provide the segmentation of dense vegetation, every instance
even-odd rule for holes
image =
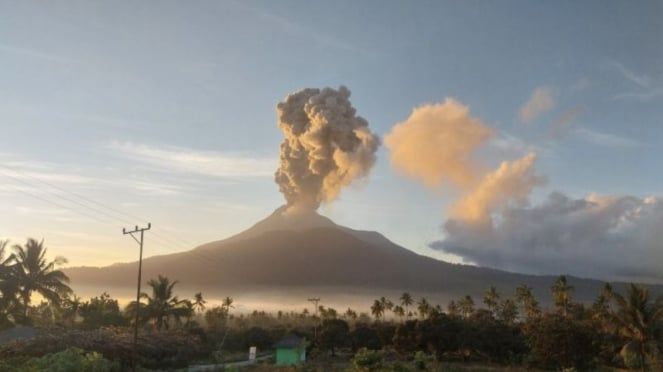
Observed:
[[[139,307],[137,362],[144,369],[167,369],[245,359],[249,346],[257,346],[259,350],[269,351],[274,343],[287,334],[296,334],[312,340],[309,352],[314,361],[301,369],[369,371],[450,370],[448,363],[458,366],[480,364],[552,370],[591,370],[614,367],[645,371],[663,369],[661,354],[663,343],[663,300],[651,298],[646,288],[631,284],[624,293],[616,293],[608,283],[592,304],[573,302],[573,288],[563,275],[550,287],[554,308],[544,311],[526,284],[515,288],[512,296],[501,295],[494,286],[487,289],[482,299],[465,296],[443,306],[407,293],[394,300],[381,297],[374,300],[368,314],[349,309],[341,311],[321,305],[313,311],[235,314],[233,298],[227,297],[219,305],[208,307],[202,293],[195,293],[190,300],[175,295],[177,282],[165,276],[150,279],[139,303],[133,302],[122,309],[116,300],[104,293],[84,301],[73,293],[67,284],[69,279],[56,267],[65,260],[46,261],[44,243],[31,239],[23,246],[16,245],[7,253],[7,242],[0,242],[0,327],[32,326],[42,329],[36,337],[0,345],[0,369],[10,371],[66,370],[114,371],[127,369],[132,365],[135,310]],[[32,303],[34,292],[44,299],[38,304]],[[331,361],[321,367],[315,359]],[[262,365],[252,369],[270,370]]]

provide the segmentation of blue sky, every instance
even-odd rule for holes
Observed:
[[[0,209],[0,235],[20,244],[27,237],[44,238],[52,253],[67,256],[71,265],[101,265],[136,259],[136,244],[121,233],[121,227],[151,221],[155,227],[146,247],[147,256],[189,249],[198,244],[231,236],[272,212],[284,202],[273,179],[282,135],[276,125],[276,104],[298,89],[347,86],[352,92],[351,103],[381,138],[409,117],[414,108],[452,98],[469,107],[470,114],[495,130],[494,140],[476,155],[488,170],[531,151],[537,152],[536,172],[549,180],[530,194],[532,206],[543,201],[553,190],[581,200],[589,195],[646,197],[660,196],[663,179],[659,163],[663,156],[663,1],[522,2],[284,1],[147,1],[139,2],[61,1],[0,1]],[[388,150],[382,146],[370,177],[344,190],[338,200],[319,211],[347,227],[380,231],[394,241],[419,253],[460,261],[460,257],[429,248],[431,242],[446,238],[442,227],[459,192],[448,186],[432,191],[390,167]],[[530,102],[530,114],[523,118],[522,109]],[[526,266],[503,268],[528,271]],[[555,268],[530,269],[538,273]]]

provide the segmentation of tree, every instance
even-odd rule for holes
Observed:
[[[66,258],[59,256],[49,262],[46,258],[46,249],[43,244],[43,240],[39,242],[34,239],[28,239],[25,246],[15,245],[13,247],[14,252],[7,261],[14,263],[10,274],[14,275],[17,283],[19,296],[22,303],[24,317],[27,321],[27,315],[33,291],[38,293],[52,304],[58,307],[62,304],[62,297],[73,292],[67,284],[70,280],[61,270],[57,270],[56,267],[67,262]]]
[[[402,319],[405,315],[405,310],[402,306],[398,305],[394,305],[396,306],[393,306],[392,311],[394,314],[394,315],[398,316],[401,320],[402,322]]]
[[[349,308],[345,311],[344,316],[348,319],[356,320],[358,315],[356,311],[348,307]]]
[[[21,307],[21,302],[19,299],[19,283],[14,273],[16,265],[11,262],[12,257],[6,258],[6,248],[9,243],[9,240],[0,240],[0,329],[12,328],[14,325],[11,319],[24,318],[24,313]]]
[[[474,302],[471,296],[467,295],[457,302],[461,313],[464,318],[469,318],[474,312]]]
[[[198,312],[203,312],[206,308],[205,304],[207,303],[203,298],[203,296],[201,292],[197,292],[194,296],[193,306],[195,311]]]
[[[80,315],[82,319],[81,325],[85,328],[94,329],[101,327],[116,326],[122,326],[127,324],[128,322],[127,318],[123,317],[120,309],[118,301],[110,297],[108,293],[104,292],[100,296],[94,297],[80,305]]]
[[[460,310],[458,304],[454,301],[453,300],[449,302],[447,306],[447,311],[448,315],[452,317],[456,317],[460,315]]]
[[[229,313],[230,308],[234,308],[234,306],[232,305],[234,302],[234,300],[230,297],[226,297],[222,302],[222,306],[225,307],[227,312]]]
[[[531,363],[547,369],[562,370],[570,368],[581,370],[593,370],[594,359],[598,352],[598,345],[592,341],[596,339],[595,331],[591,325],[573,317],[568,317],[559,313],[550,313],[533,319],[524,324],[524,333],[527,338],[530,349],[529,357]]]
[[[146,293],[141,293],[141,298],[148,300],[144,310],[144,315],[145,319],[153,319],[158,333],[164,328],[169,329],[169,320],[172,318],[175,322],[179,324],[182,317],[187,317],[190,311],[186,306],[184,302],[179,300],[178,297],[173,295],[173,288],[179,282],[175,281],[171,282],[169,278],[159,274],[158,279],[152,279],[147,282],[148,286],[152,288],[152,294],[151,296]],[[135,300],[131,303],[135,306]]]
[[[320,338],[320,346],[330,350],[332,356],[335,356],[335,348],[344,346],[348,342],[349,326],[345,321],[340,319],[325,319],[322,324]]]
[[[613,293],[612,296],[618,306],[613,315],[613,319],[619,328],[619,332],[626,342],[622,351],[624,354],[630,352],[634,352],[639,360],[639,367],[641,371],[645,371],[647,355],[656,348],[654,331],[659,322],[663,321],[663,307],[661,302],[655,303],[650,300],[648,289],[631,284],[628,288],[625,297],[617,293]]]
[[[431,305],[425,297],[422,297],[417,303],[417,308],[420,315],[423,319],[426,319],[430,313],[431,309]]]
[[[62,308],[63,312],[62,316],[64,321],[68,323],[70,327],[74,326],[78,317],[80,316],[81,304],[82,306],[81,298],[74,294],[72,297],[65,296],[63,300]]]
[[[502,301],[497,311],[497,318],[503,322],[509,324],[513,324],[516,320],[518,316],[518,309],[516,303],[511,299],[507,298]]]
[[[560,275],[551,288],[552,293],[555,307],[563,314],[561,315],[567,316],[568,314],[569,307],[571,303],[571,293],[574,289],[574,287],[569,285],[567,279],[565,275]]]
[[[499,304],[500,296],[495,286],[490,286],[486,291],[484,295],[483,302],[486,306],[489,311],[491,311],[495,315]]]
[[[404,292],[401,296],[400,298],[401,302],[401,306],[403,306],[404,307],[407,318],[409,319],[410,315],[409,306],[413,305],[414,301],[410,293],[408,292]]]
[[[376,299],[371,307],[371,312],[375,319],[379,321],[382,316],[383,316],[385,309],[383,303],[379,300]]]
[[[516,302],[521,305],[522,311],[525,315],[527,320],[531,320],[539,316],[541,313],[540,307],[538,302],[535,298],[532,292],[531,288],[525,285],[519,285],[516,289]]]

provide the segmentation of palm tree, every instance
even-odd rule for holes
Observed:
[[[459,315],[460,314],[460,310],[458,304],[454,301],[453,300],[449,302],[447,306],[447,313],[451,316],[455,317]]]
[[[465,318],[469,318],[474,312],[474,302],[471,296],[467,295],[465,297],[458,301],[458,305],[462,315]]]
[[[203,312],[206,308],[205,304],[207,303],[203,298],[203,296],[201,292],[199,292],[194,295],[193,307],[194,307],[195,312]]]
[[[14,274],[15,268],[11,261],[12,257],[6,258],[6,248],[10,240],[0,240],[0,312],[2,315],[2,319],[0,327],[4,325],[10,326],[11,323],[9,319],[10,314],[13,317],[22,316],[22,312],[20,308],[20,302],[18,297],[19,293],[19,284],[17,278]]]
[[[612,296],[618,306],[617,310],[613,314],[613,319],[618,326],[621,335],[625,338],[627,342],[623,349],[635,351],[639,357],[640,363],[641,371],[645,371],[645,358],[649,353],[650,349],[656,348],[654,331],[657,323],[663,321],[663,299],[654,304],[650,300],[648,289],[631,284],[628,289],[625,297],[617,293],[612,293]]]
[[[229,312],[230,308],[234,308],[234,306],[232,305],[234,301],[231,297],[226,297],[222,302],[222,307],[224,307],[229,314]]]
[[[344,316],[348,319],[356,320],[358,315],[356,314],[358,313],[350,308],[348,308],[344,314]]]
[[[498,319],[504,322],[509,324],[513,324],[516,320],[518,316],[518,309],[516,303],[512,299],[508,298],[503,300],[497,311],[498,315]]]
[[[571,303],[571,293],[574,289],[574,287],[568,284],[567,279],[565,275],[560,275],[551,288],[553,296],[554,303],[558,310],[565,316],[567,316],[570,303]]]
[[[384,305],[381,301],[376,299],[371,307],[371,312],[374,317],[379,321],[379,320],[383,315],[385,310]]]
[[[43,240],[40,242],[34,239],[28,239],[27,243],[23,246],[17,245],[13,246],[14,253],[9,257],[8,261],[13,263],[11,274],[15,276],[15,279],[18,285],[18,293],[23,306],[23,315],[27,320],[27,314],[33,292],[38,293],[52,304],[58,307],[61,305],[63,297],[73,292],[68,285],[69,279],[62,271],[54,269],[57,266],[68,262],[64,257],[57,256],[54,261],[47,262],[46,256],[46,249],[43,244]]]
[[[405,315],[405,311],[403,307],[399,305],[395,305],[392,309],[392,312],[401,319],[401,323],[402,321],[402,319]]]
[[[426,319],[430,313],[431,309],[431,305],[430,304],[427,300],[426,298],[422,297],[417,304],[418,311],[420,315],[421,315],[423,319]]]
[[[141,293],[141,298],[147,299],[147,304],[143,313],[145,319],[154,319],[157,331],[159,332],[164,328],[168,329],[169,325],[168,321],[171,317],[178,323],[180,323],[180,318],[189,316],[189,310],[184,301],[180,301],[177,296],[173,296],[173,288],[179,282],[175,281],[171,282],[169,278],[159,274],[158,279],[150,279],[147,284],[152,288],[152,297],[145,293]],[[135,300],[129,305],[135,307]]]
[[[489,311],[495,315],[496,311],[498,307],[500,296],[495,286],[490,286],[484,294],[483,302],[486,306]]]
[[[80,313],[82,305],[81,298],[74,294],[72,297],[66,296],[63,300],[63,320],[69,322],[69,325],[73,327]]]
[[[415,303],[410,293],[406,292],[405,292],[400,296],[401,304],[404,307],[407,318],[409,319],[410,314],[409,310],[409,306],[410,306]]]
[[[531,288],[525,285],[519,285],[516,289],[516,301],[521,305],[523,312],[528,320],[535,318],[539,316],[541,312],[540,307],[538,302],[535,298],[532,292]]]

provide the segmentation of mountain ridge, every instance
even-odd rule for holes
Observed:
[[[149,279],[161,274],[178,281],[180,287],[213,293],[246,293],[266,291],[285,294],[302,290],[318,291],[327,290],[328,294],[354,292],[370,295],[396,294],[405,291],[435,295],[443,301],[468,294],[481,297],[487,287],[494,285],[503,293],[514,293],[516,285],[525,284],[533,288],[538,297],[548,296],[550,287],[556,277],[529,275],[467,265],[453,264],[417,254],[394,243],[378,232],[356,230],[338,225],[329,219],[314,212],[306,214],[285,214],[283,207],[244,231],[225,239],[203,244],[189,251],[150,257],[143,259],[143,278]],[[75,289],[77,283],[101,287],[134,288],[136,284],[137,262],[132,262],[97,268],[65,268]],[[604,282],[593,279],[569,277],[570,284],[576,287],[575,296],[578,300],[586,302],[594,300]],[[663,293],[661,286],[653,286],[654,292]],[[616,283],[617,290],[625,285]]]

